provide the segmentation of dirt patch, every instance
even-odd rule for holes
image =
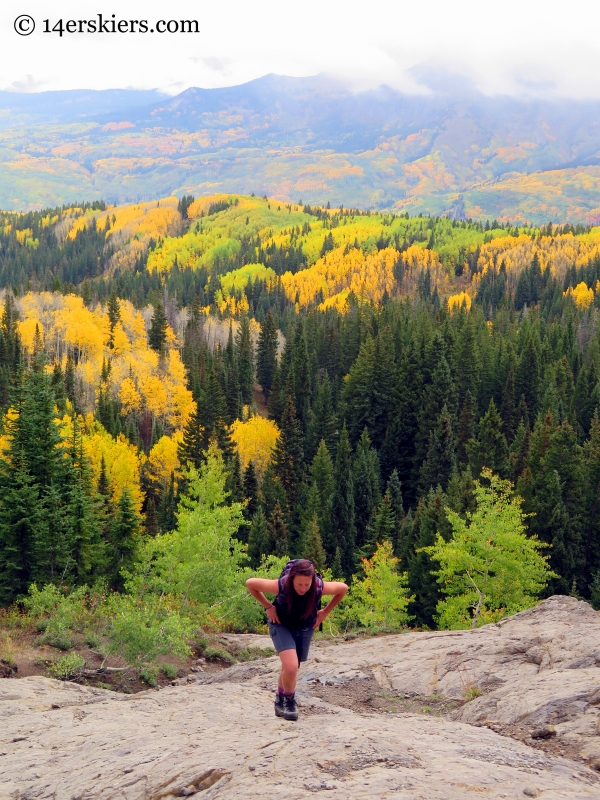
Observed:
[[[585,764],[589,767],[589,760],[584,759],[575,745],[556,736],[540,739],[531,737],[535,729],[531,726],[524,726],[516,724],[508,725],[504,725],[490,721],[488,722],[474,723],[475,727],[486,727],[501,735],[520,741],[529,746],[545,753],[549,755],[568,758]]]
[[[333,705],[337,705],[359,713],[371,713],[394,714],[419,713],[435,716],[444,716],[457,709],[462,702],[455,700],[449,700],[441,695],[423,696],[408,693],[404,694],[391,689],[384,689],[373,679],[355,679],[343,683],[337,686],[323,685],[317,681],[311,685],[311,694]]]

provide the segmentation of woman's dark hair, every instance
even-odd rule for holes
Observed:
[[[292,565],[288,574],[285,580],[285,595],[288,612],[291,613],[292,607],[294,600],[305,605],[300,616],[303,619],[309,618],[314,612],[316,601],[316,572],[314,566],[311,561],[304,559],[300,559]],[[293,580],[295,576],[312,577],[310,589],[303,595],[299,595],[294,588]]]

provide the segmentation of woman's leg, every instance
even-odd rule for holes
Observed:
[[[289,694],[295,691],[298,669],[298,657],[295,649],[287,649],[280,651],[279,655],[282,667],[278,682],[278,687]]]

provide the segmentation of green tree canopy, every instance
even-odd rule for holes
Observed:
[[[447,507],[446,512],[452,528],[452,537],[446,542],[439,533],[434,545],[422,549],[441,565],[436,574],[444,596],[437,604],[437,616],[440,627],[454,629],[478,626],[531,607],[553,574],[548,567],[547,560],[540,552],[546,545],[535,538],[526,536],[521,498],[513,495],[511,482],[502,480],[485,467],[481,475],[490,485],[475,481],[476,511],[466,513],[466,520]]]

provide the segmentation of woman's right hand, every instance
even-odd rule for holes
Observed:
[[[276,624],[280,624],[278,616],[276,607],[273,605],[266,609],[266,613],[268,620],[272,623]]]

